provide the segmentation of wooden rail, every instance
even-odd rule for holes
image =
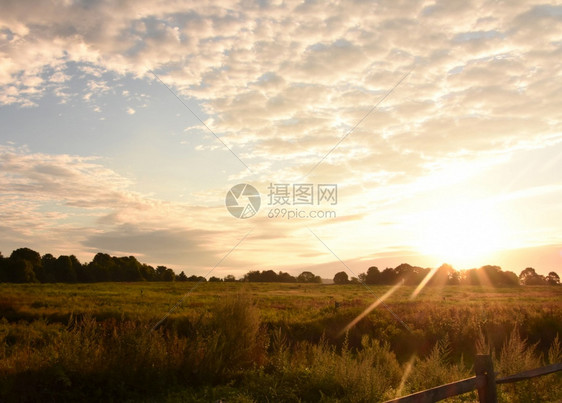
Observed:
[[[405,396],[390,400],[384,403],[427,403],[436,402],[451,397],[477,390],[480,403],[497,403],[497,397],[496,384],[500,384],[516,382],[553,373],[558,371],[562,371],[562,363],[558,363],[497,379],[495,377],[492,360],[489,355],[477,355],[474,364],[476,376],[436,387]]]

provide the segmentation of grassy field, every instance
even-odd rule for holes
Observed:
[[[74,285],[52,284],[0,284],[0,401],[217,401],[379,401],[471,376],[473,357],[478,352],[492,352],[498,373],[507,375],[562,360],[562,349],[557,335],[562,335],[562,287],[483,288],[479,287],[428,287],[412,300],[413,287],[400,287],[385,302],[407,326],[408,330],[382,306],[377,307],[347,332],[342,331],[378,297],[384,295],[391,287],[371,287],[371,291],[360,285],[233,283],[201,283],[163,323],[155,332],[150,329],[193,287],[195,283],[97,283]],[[562,398],[561,373],[533,380],[499,387],[501,401],[554,401]],[[470,401],[477,397],[468,393],[463,399]]]

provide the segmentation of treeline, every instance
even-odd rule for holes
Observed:
[[[109,282],[163,281],[196,281],[207,280],[203,277],[197,276],[187,277],[183,271],[178,275],[171,269],[164,266],[153,267],[149,265],[140,263],[135,257],[116,257],[101,253],[96,254],[91,263],[83,264],[73,255],[68,256],[62,255],[56,258],[51,254],[40,255],[39,253],[28,248],[21,248],[12,252],[9,258],[4,258],[0,253],[0,282],[29,283],[35,282],[46,283],[76,283]]]
[[[300,274],[296,277],[293,276],[288,273],[280,271],[279,274],[272,270],[268,270],[264,271],[250,271],[243,277],[242,281],[253,282],[268,282],[291,283],[321,283],[322,281],[321,277],[314,274],[309,271],[305,271]]]
[[[546,276],[537,274],[534,268],[529,267],[523,270],[519,276],[510,271],[502,271],[501,266],[487,265],[480,268],[458,271],[449,265],[445,264],[436,269],[416,267],[405,263],[393,268],[386,268],[382,272],[376,267],[370,267],[367,272],[359,274],[357,278],[349,278],[346,272],[337,272],[333,279],[335,284],[344,284],[358,282],[377,285],[392,285],[402,281],[407,285],[419,285],[425,278],[428,285],[489,285],[497,287],[524,285],[560,285],[560,279],[557,273],[551,272]]]
[[[139,281],[208,281],[205,277],[193,275],[188,277],[183,271],[179,274],[164,266],[153,267],[139,262],[134,256],[124,257],[117,257],[98,252],[90,263],[83,264],[73,255],[62,255],[56,258],[51,254],[42,255],[28,248],[21,248],[13,251],[9,258],[4,258],[0,252],[0,282],[29,283],[35,282],[46,283],[134,282]],[[452,266],[445,264],[436,269],[416,267],[405,263],[393,268],[387,268],[381,271],[376,267],[370,267],[367,272],[351,278],[343,271],[336,274],[333,279],[335,284],[362,283],[377,285],[392,285],[402,281],[407,285],[417,285],[424,281],[429,285],[488,285],[498,287],[525,285],[560,285],[560,279],[557,273],[551,271],[546,277],[536,273],[535,269],[529,267],[523,270],[519,276],[510,271],[502,271],[501,267],[489,265],[476,269],[457,271]],[[213,276],[208,279],[209,282],[232,282],[236,281],[257,282],[300,283],[321,283],[323,279],[309,271],[304,271],[296,277],[286,272],[269,270],[251,270],[238,280],[232,275],[228,275],[223,278]]]
[[[68,256],[62,255],[56,258],[51,254],[46,254],[42,256],[37,252],[28,248],[15,249],[7,259],[0,254],[0,282],[27,283],[84,283],[101,282],[174,281],[185,281],[202,282],[207,281],[206,277],[193,275],[188,277],[183,271],[178,275],[171,269],[164,266],[153,267],[139,262],[134,256],[124,257],[117,257],[102,253],[98,253],[91,262],[83,264],[73,255]],[[231,273],[223,278],[213,276],[208,279],[209,282],[232,282],[236,281],[259,282],[322,283],[321,278],[310,272],[306,271],[295,277],[288,273],[269,271],[251,271],[238,281]]]

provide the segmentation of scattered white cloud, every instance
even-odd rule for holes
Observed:
[[[105,74],[153,80],[151,69],[180,96],[199,102],[207,125],[257,173],[258,181],[269,177],[298,178],[307,172],[345,136],[353,131],[316,169],[311,178],[347,183],[353,196],[359,196],[366,186],[416,186],[417,181],[454,161],[473,162],[556,144],[562,140],[562,85],[560,63],[562,52],[562,6],[522,0],[506,4],[475,0],[462,2],[443,0],[434,1],[322,2],[200,2],[129,0],[118,2],[74,2],[42,3],[23,1],[5,1],[0,18],[0,105],[33,106],[50,91],[66,103],[73,97],[94,105],[93,110],[99,112],[98,97],[111,93],[119,94],[134,106],[124,109],[130,116],[146,104],[144,95],[115,87]],[[66,155],[31,154],[5,147],[2,151],[2,185],[20,199],[30,202],[30,215],[36,203],[60,203],[64,206],[95,209],[105,206],[117,226],[142,243],[147,232],[144,228],[119,227],[145,215],[152,223],[163,217],[154,208],[162,203],[127,191],[130,181],[103,167],[102,162]],[[109,231],[105,237],[91,233],[87,245],[109,245],[117,234]],[[223,149],[222,144],[207,141],[193,145],[194,149],[209,154]],[[410,70],[411,74],[370,114],[371,109]],[[74,95],[69,82],[79,77],[86,86]],[[206,128],[191,126],[184,135],[206,132]],[[168,235],[155,230],[152,235],[165,243]],[[229,173],[230,179],[245,178],[242,171]],[[174,234],[194,234],[180,226]],[[76,78],[68,72],[71,65],[80,72]],[[53,216],[49,220],[60,222],[63,216]],[[214,221],[211,228],[223,228]]]

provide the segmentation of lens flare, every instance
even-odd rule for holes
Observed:
[[[374,309],[381,304],[395,292],[399,287],[403,285],[403,280],[390,289],[384,295],[379,298],[368,307],[359,315],[346,326],[339,334],[340,337],[342,335],[349,330],[354,326]]]

